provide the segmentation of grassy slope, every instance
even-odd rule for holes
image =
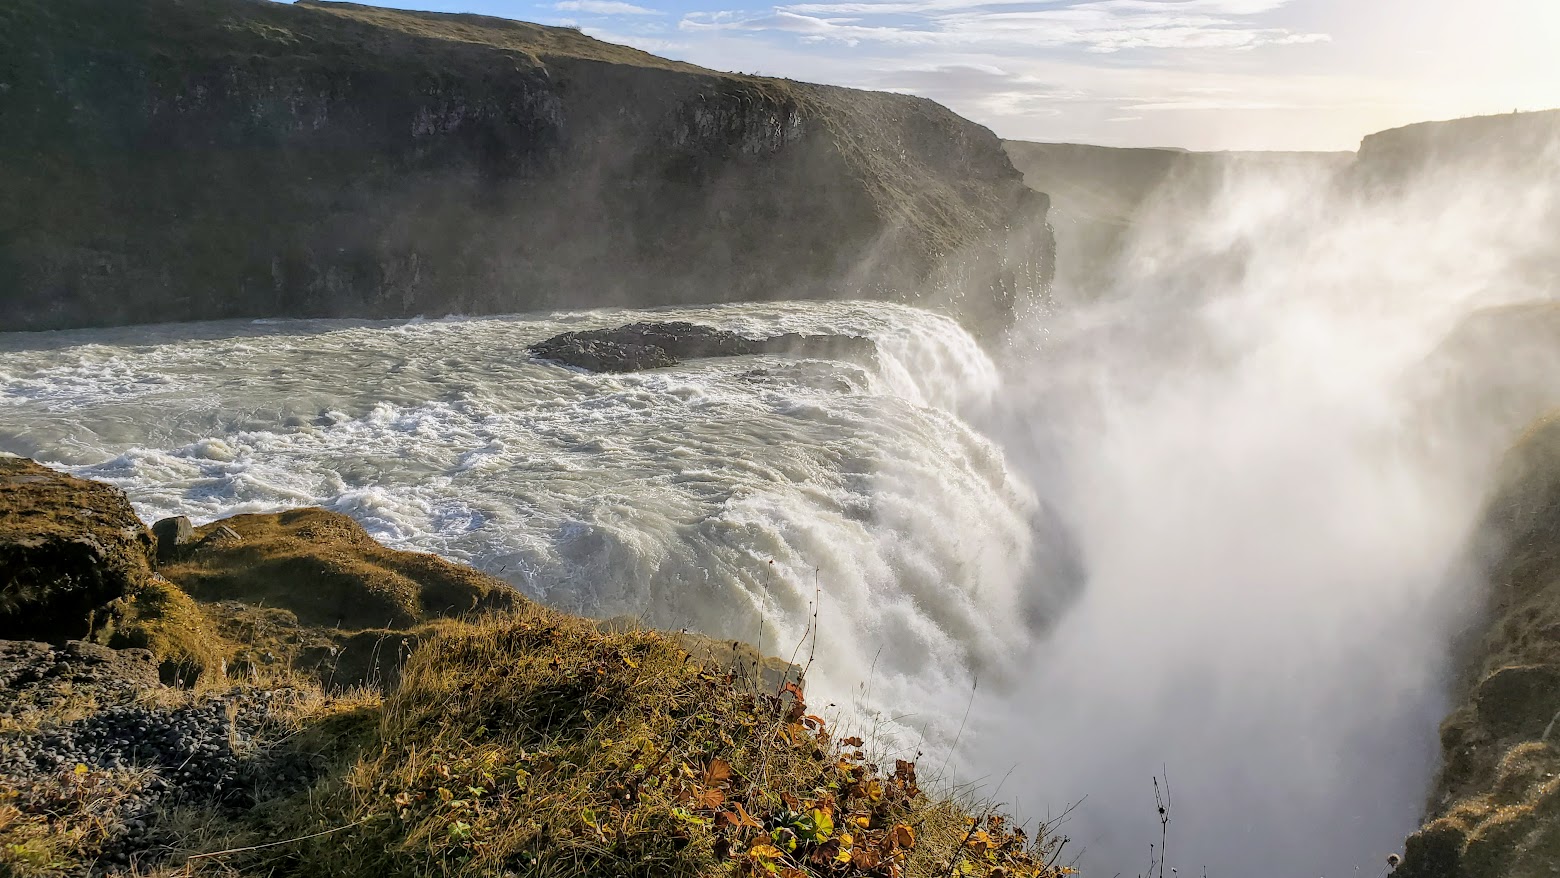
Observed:
[[[883,773],[850,741],[837,741],[790,688],[778,695],[757,691],[728,671],[702,666],[664,635],[645,631],[608,633],[583,620],[533,610],[449,629],[414,653],[397,689],[378,704],[353,703],[340,714],[316,714],[304,737],[325,729],[337,754],[331,772],[302,794],[266,803],[240,820],[208,821],[189,837],[193,849],[222,850],[327,831],[327,836],[222,858],[225,866],[272,875],[384,876],[407,875],[866,875],[1046,875],[1045,850],[1002,820],[921,791],[910,762]]]
[[[305,789],[256,787],[257,804],[239,813],[196,802],[161,807],[153,821],[167,855],[137,868],[148,875],[389,876],[777,875],[782,876],[1059,876],[1044,828],[1032,838],[985,805],[922,791],[912,762],[872,765],[858,738],[840,739],[807,710],[795,673],[745,647],[565,616],[520,600],[494,601],[499,582],[436,558],[380,548],[348,519],[317,509],[215,522],[162,573],[195,589],[199,601],[162,576],[118,608],[107,638],[151,649],[198,687],[192,694],[166,689],[146,697],[185,702],[254,686],[287,690],[291,710],[270,746],[276,758],[296,754],[320,768]],[[70,794],[55,811],[20,813],[0,799],[0,873],[54,878],[90,862],[112,831],[90,815],[108,812],[139,780],[94,770],[60,781]],[[401,624],[381,629],[337,628],[327,619],[355,596]],[[310,663],[324,649],[334,655],[328,670]]]
[[[554,27],[472,14],[448,14],[388,9],[359,4],[313,0],[299,0],[298,6],[315,9],[378,29],[406,34],[414,37],[515,50],[533,56],[542,64],[548,59],[569,58],[714,76],[731,76],[752,81],[767,81],[733,74],[722,74],[694,65],[662,58],[630,47],[608,43],[591,38],[572,28]],[[365,39],[373,32],[364,31]]]

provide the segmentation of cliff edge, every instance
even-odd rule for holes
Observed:
[[[879,297],[946,308],[976,327],[1000,325],[1050,282],[1052,259],[1046,197],[1026,187],[994,134],[925,99],[718,73],[590,39],[576,31],[477,16],[398,11],[308,0],[290,6],[257,0],[17,0],[0,8],[0,173],[7,181],[0,205],[0,331],[262,316],[400,316],[813,297]]]
[[[1483,621],[1467,646],[1453,711],[1441,727],[1443,760],[1423,828],[1409,839],[1396,878],[1527,878],[1551,874],[1560,856],[1560,747],[1554,734],[1560,726],[1560,417],[1552,414],[1531,426],[1506,455],[1474,548],[1488,583]]]

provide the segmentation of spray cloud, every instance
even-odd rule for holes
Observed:
[[[997,432],[1044,502],[1057,510],[1078,550],[1085,583],[1076,602],[1025,656],[1022,683],[986,699],[977,767],[995,777],[1018,765],[1008,785],[1031,815],[1088,798],[1063,828],[1090,875],[1140,874],[1159,835],[1150,778],[1168,771],[1173,792],[1169,863],[1184,875],[1306,877],[1380,873],[1386,856],[1417,823],[1435,766],[1435,728],[1445,711],[1449,642],[1477,585],[1460,564],[1491,462],[1509,436],[1437,415],[1450,404],[1438,378],[1460,370],[1426,363],[1447,335],[1478,308],[1546,297],[1539,255],[1549,244],[1557,215],[1553,142],[1514,169],[1510,155],[1470,154],[1413,168],[1357,166],[1341,171],[1230,159],[1217,177],[1172,182],[1144,209],[1107,298],[1024,327],[1012,342]]]

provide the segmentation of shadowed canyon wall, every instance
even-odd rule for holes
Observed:
[[[19,0],[0,9],[0,175],[8,181],[0,200],[0,331],[263,316],[434,316],[612,305],[841,297],[881,298],[943,307],[977,326],[1004,325],[1029,298],[1044,294],[1053,268],[1046,197],[1025,187],[992,133],[924,99],[717,73],[583,37],[579,32],[474,16],[403,12],[307,0],[291,6],[255,0]]]

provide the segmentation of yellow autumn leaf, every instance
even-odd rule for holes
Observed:
[[[782,858],[783,854],[781,850],[769,844],[760,843],[755,845],[749,849],[748,855],[755,859],[768,859],[770,860]]]

